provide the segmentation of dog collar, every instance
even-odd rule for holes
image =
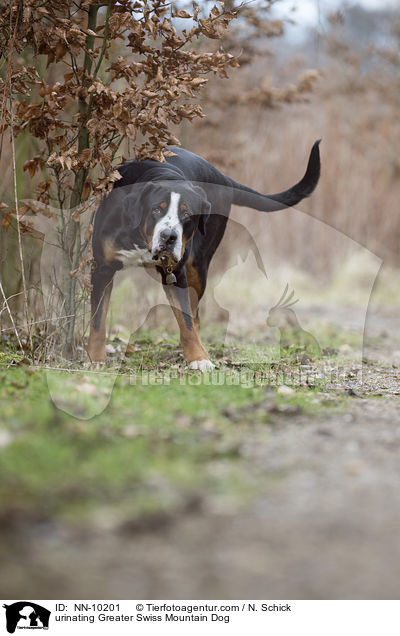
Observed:
[[[166,281],[167,285],[171,285],[176,283],[177,281],[175,274],[172,272],[171,268],[168,268],[166,271]],[[168,271],[169,270],[171,271]]]
[[[166,275],[166,284],[169,285],[175,284],[177,281],[175,274],[172,271],[172,267],[173,266],[169,265],[166,267],[163,266],[164,272]],[[162,264],[164,262],[168,259],[164,256],[160,258]]]

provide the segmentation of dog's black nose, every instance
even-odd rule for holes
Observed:
[[[166,228],[160,232],[160,238],[165,245],[171,245],[176,242],[178,236],[176,231],[172,229]]]

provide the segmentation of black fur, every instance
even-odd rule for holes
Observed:
[[[118,168],[122,178],[117,182],[111,195],[103,201],[96,216],[93,239],[93,250],[96,263],[101,266],[103,260],[102,245],[105,238],[113,238],[118,248],[131,249],[135,243],[140,247],[146,247],[146,240],[141,230],[141,224],[146,205],[146,198],[151,191],[148,184],[163,182],[162,187],[170,190],[179,189],[178,185],[193,183],[192,190],[199,193],[203,200],[202,210],[196,210],[199,217],[198,228],[188,248],[194,249],[197,257],[204,261],[207,267],[224,234],[227,219],[232,204],[249,207],[262,211],[273,211],[296,205],[304,198],[310,196],[318,183],[320,172],[319,139],[312,147],[305,175],[296,185],[280,193],[264,195],[235,181],[222,173],[204,159],[182,148],[170,147],[176,155],[167,158],[165,164],[151,160],[126,162]],[[115,263],[114,268],[121,269],[121,263]]]

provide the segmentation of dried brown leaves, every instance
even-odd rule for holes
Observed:
[[[194,50],[193,42],[201,38],[220,39],[237,13],[216,5],[205,18],[196,4],[190,14],[182,8],[173,9],[162,0],[111,0],[100,7],[92,0],[48,0],[45,4],[40,0],[13,0],[0,15],[0,53],[7,55],[11,36],[17,24],[15,48],[23,57],[14,56],[11,80],[12,97],[15,104],[14,130],[16,134],[27,130],[40,141],[40,153],[26,161],[24,168],[31,177],[45,168],[53,170],[57,180],[63,179],[63,186],[71,191],[74,177],[83,170],[87,177],[82,193],[82,199],[109,188],[115,179],[112,163],[123,140],[127,138],[137,157],[164,161],[167,145],[180,143],[171,133],[171,127],[183,120],[204,116],[196,100],[210,73],[226,77],[226,67],[239,65],[234,55],[215,50],[208,52]],[[38,56],[46,56],[46,71],[39,62]],[[5,125],[11,125],[10,113],[6,112]]]

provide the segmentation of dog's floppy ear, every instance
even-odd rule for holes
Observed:
[[[194,186],[195,191],[200,195],[202,199],[202,203],[201,212],[199,219],[198,228],[201,234],[204,236],[206,231],[206,225],[210,215],[211,209],[211,205],[207,198],[206,192],[199,186]]]
[[[143,197],[150,193],[153,189],[155,187],[155,183],[152,181],[148,181],[143,184],[141,184],[142,186],[141,193],[140,191],[140,196]]]
[[[206,200],[203,205],[202,212],[201,217],[200,215],[198,227],[202,235],[205,235],[207,222],[210,216],[211,209],[211,205],[208,200]]]
[[[131,185],[129,188],[123,202],[123,215],[126,221],[126,226],[133,228],[138,227],[142,221],[144,209],[144,200],[146,196],[151,190],[154,184],[150,181],[145,183],[139,183]]]

